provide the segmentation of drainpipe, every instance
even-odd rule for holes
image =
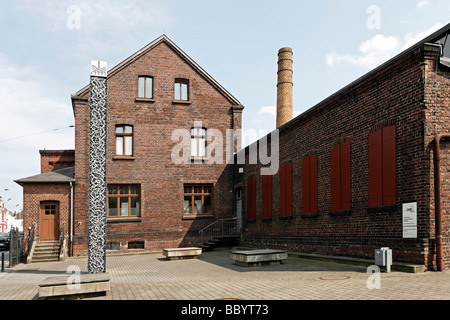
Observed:
[[[440,160],[440,141],[444,139],[450,139],[450,134],[441,134],[436,136],[434,146],[434,176],[435,198],[435,227],[436,249],[436,262],[438,271],[443,271],[444,269],[443,240],[442,237],[442,224],[441,201],[441,197]]]
[[[70,255],[73,256],[73,184],[74,183],[70,182],[71,191],[70,198],[70,240],[69,238],[70,244]]]

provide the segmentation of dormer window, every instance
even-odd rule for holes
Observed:
[[[174,100],[179,101],[189,101],[189,80],[185,79],[175,79],[174,92]]]
[[[148,99],[152,99],[153,97],[153,78],[148,76],[141,76],[139,77],[138,86],[138,98]]]

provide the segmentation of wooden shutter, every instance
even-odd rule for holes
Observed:
[[[256,218],[256,179],[254,176],[253,178],[249,178],[247,184],[247,217],[250,221],[251,220]]]
[[[262,178],[262,217],[264,218],[268,218],[272,217],[272,176],[270,175],[263,175]]]
[[[310,183],[310,164],[309,157],[306,158],[302,160],[302,211],[305,215],[305,213],[309,213],[311,212],[311,208],[310,203],[311,205]]]
[[[383,128],[382,133],[382,147],[383,176],[383,182],[382,186],[383,190],[383,205],[392,205],[396,204],[396,128],[397,127],[393,126]]]
[[[341,158],[340,145],[339,145],[331,149],[331,210],[336,211],[341,210]]]
[[[285,167],[285,200],[285,211],[283,215],[288,216],[292,215],[292,164],[287,164]]]
[[[348,142],[341,144],[340,149],[340,163],[341,167],[340,176],[341,182],[340,186],[341,190],[341,197],[340,202],[341,206],[340,210],[351,210],[351,152],[350,143]]]
[[[292,164],[288,164],[280,168],[280,216],[287,216],[292,215]]]
[[[310,159],[310,209],[311,213],[317,213],[318,211],[318,157],[316,156],[311,156]]]
[[[286,184],[285,186],[286,167],[284,166],[283,165],[280,169],[280,216],[283,216],[286,210],[286,189],[285,191]]]
[[[382,162],[382,130],[378,130],[369,136],[369,207],[375,207],[383,205],[383,196],[382,192],[383,184],[382,177],[383,179]]]

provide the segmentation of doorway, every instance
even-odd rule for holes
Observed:
[[[40,215],[40,241],[47,241],[58,240],[59,236],[59,202],[41,202]]]

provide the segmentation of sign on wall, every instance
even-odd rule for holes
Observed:
[[[417,238],[417,203],[415,202],[413,203],[409,203],[403,204],[403,238]]]

